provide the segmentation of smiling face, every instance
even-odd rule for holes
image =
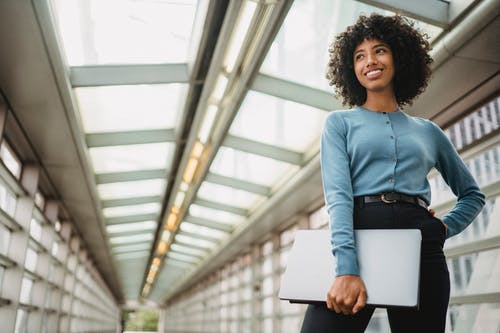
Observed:
[[[385,43],[376,39],[370,40],[366,39],[355,48],[353,56],[355,75],[362,86],[366,88],[367,92],[367,95],[377,92],[393,92],[392,80],[393,80],[395,72],[393,57],[390,47]]]

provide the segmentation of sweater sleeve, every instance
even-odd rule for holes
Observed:
[[[337,276],[349,274],[359,275],[359,271],[354,239],[353,224],[353,194],[349,162],[350,160],[347,152],[346,131],[345,125],[340,114],[333,112],[327,117],[321,138],[320,155],[321,168],[323,187],[326,205],[329,216],[331,235],[332,251],[336,258],[337,263],[336,274]]]
[[[474,219],[478,215],[485,204],[485,197],[470,172],[452,144],[443,131],[436,124],[431,123],[434,127],[434,131],[436,139],[438,159],[435,167],[441,174],[443,178],[457,198],[457,202],[451,211],[443,217],[443,221],[447,226],[447,238],[456,235],[465,229]]]

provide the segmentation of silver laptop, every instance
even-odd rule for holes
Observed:
[[[419,287],[421,232],[417,229],[364,229],[355,231],[355,238],[360,274],[367,289],[367,304],[385,307],[391,306],[418,307]],[[286,270],[282,276],[279,298],[295,303],[315,303],[326,302],[326,295],[334,279],[336,266],[335,257],[332,255],[329,230],[299,230],[296,234],[295,240],[288,258]]]

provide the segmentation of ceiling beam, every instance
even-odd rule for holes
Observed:
[[[242,208],[235,206],[230,205],[212,201],[204,199],[202,199],[198,197],[193,203],[201,206],[217,210],[220,210],[234,214],[243,216],[247,216],[249,213],[247,209]]]
[[[234,178],[221,175],[209,172],[206,177],[205,181],[242,190],[268,197],[271,193],[271,188],[266,186],[261,185]]]
[[[123,145],[142,144],[150,143],[175,142],[175,129],[159,129],[155,130],[130,131],[118,132],[94,133],[85,135],[88,148],[96,147],[115,146]]]
[[[358,0],[358,1],[380,8],[392,11],[398,14],[400,14],[434,25],[445,28],[449,22],[449,5],[448,1],[436,0],[403,1],[398,0]]]
[[[70,67],[70,82],[73,87],[106,86],[113,85],[161,84],[170,83],[189,83],[188,65],[184,63],[178,64],[163,64],[141,65],[109,65],[87,66]]]
[[[102,184],[122,182],[134,181],[154,179],[162,179],[166,176],[167,170],[161,169],[155,169],[153,170],[146,170],[132,171],[112,173],[104,173],[95,175],[96,184]]]
[[[238,150],[270,158],[292,164],[297,165],[301,165],[303,161],[303,154],[289,150],[266,144],[231,135],[228,134],[223,142],[223,146],[232,148]]]
[[[298,103],[308,105],[320,109],[328,111],[338,109],[342,109],[342,104],[334,96],[333,91],[327,91],[315,88],[279,78],[260,73],[256,75],[251,87],[252,90],[276,97],[283,99],[286,101],[293,101]]]
[[[197,225],[221,231],[228,233],[232,232],[233,228],[231,225],[226,224],[214,221],[209,219],[197,217],[195,217],[191,215],[186,215],[183,221],[191,223]]]
[[[125,206],[141,204],[150,203],[156,203],[160,201],[161,200],[161,196],[147,196],[143,197],[136,197],[123,199],[119,199],[107,200],[101,201],[101,207],[104,208],[114,207]]]
[[[157,212],[152,214],[142,214],[126,216],[122,217],[106,218],[105,220],[105,224],[108,225],[112,225],[125,223],[140,222],[153,220],[154,222],[157,218],[158,216]]]
[[[221,239],[212,236],[202,235],[190,232],[184,231],[185,230],[180,230],[177,234],[181,235],[190,236],[188,237],[204,240],[209,241],[214,243],[214,244],[219,242],[220,240]]]

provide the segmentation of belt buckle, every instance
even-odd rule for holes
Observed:
[[[386,198],[386,195],[389,194],[389,195],[393,193],[390,192],[389,193],[385,193],[381,194],[381,196],[380,197],[383,202],[389,204],[396,203],[397,201],[396,199],[392,199]]]

